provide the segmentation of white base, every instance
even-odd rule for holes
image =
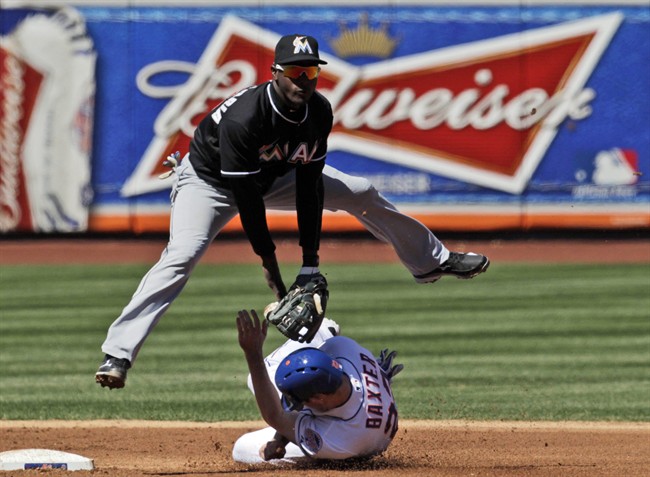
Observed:
[[[0,471],[32,469],[51,469],[55,468],[72,471],[81,470],[94,470],[94,465],[91,459],[75,454],[60,451],[44,449],[20,449],[0,453]]]

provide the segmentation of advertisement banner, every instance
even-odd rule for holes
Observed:
[[[91,176],[91,151],[94,105],[96,56],[92,41],[86,32],[83,17],[73,8],[63,8],[49,15],[37,14],[24,19],[0,38],[0,231],[75,232],[87,230],[92,193]]]
[[[335,115],[327,162],[347,173],[366,177],[397,206],[436,230],[488,230],[550,228],[637,228],[650,226],[650,7],[616,4],[595,6],[420,6],[324,7],[299,6],[191,7],[77,5],[60,10],[4,9],[1,22],[0,165],[0,230],[70,231],[74,230],[156,232],[167,230],[171,179],[160,179],[168,153],[186,152],[195,126],[206,113],[233,94],[250,85],[269,80],[275,42],[284,34],[303,33],[318,38],[325,61],[318,88],[331,101]],[[45,53],[66,75],[48,71],[13,46],[39,15],[42,22],[71,17],[84,43],[65,46],[64,53],[84,60],[69,62]],[[360,224],[343,213],[325,213],[325,230],[360,230]],[[295,213],[271,213],[270,225],[277,229],[295,230]],[[56,80],[57,94],[40,92]]]

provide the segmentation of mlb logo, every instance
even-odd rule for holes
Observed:
[[[576,179],[580,182],[591,182],[596,185],[603,186],[614,186],[633,185],[637,183],[640,174],[638,171],[638,155],[636,151],[628,149],[614,148],[598,152],[595,157],[590,159],[590,164],[576,172]]]
[[[615,148],[607,151],[602,151],[597,154],[594,160],[594,170],[592,176],[592,181],[598,185],[630,185],[635,184],[638,180],[638,157],[636,151]]]

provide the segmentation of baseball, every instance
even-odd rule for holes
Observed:
[[[316,310],[319,315],[323,314],[323,308],[320,295],[318,293],[314,293],[313,296],[316,309]]]
[[[263,314],[266,319],[268,319],[268,315],[274,311],[276,310],[280,303],[276,301],[269,304],[264,308]]]

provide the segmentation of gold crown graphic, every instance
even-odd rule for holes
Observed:
[[[388,58],[394,50],[399,40],[390,37],[388,33],[388,23],[383,23],[380,28],[374,29],[370,28],[368,24],[368,13],[362,15],[357,29],[348,29],[346,22],[341,22],[339,26],[341,33],[339,37],[330,38],[329,41],[331,47],[340,58],[345,58],[357,56],[369,56],[383,58]]]

